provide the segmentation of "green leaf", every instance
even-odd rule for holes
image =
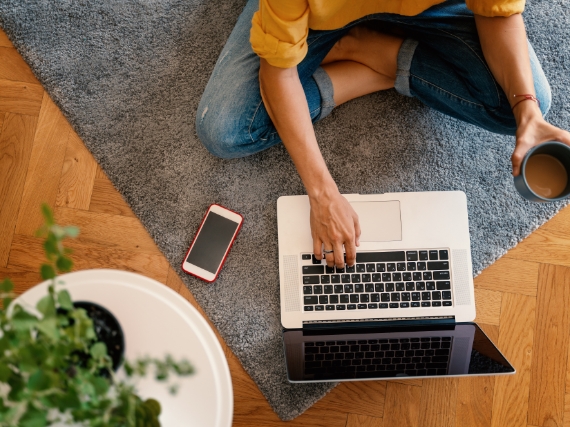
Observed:
[[[21,306],[17,305],[13,313],[11,321],[12,326],[15,331],[24,331],[29,330],[35,327],[40,319],[22,309]]]
[[[64,290],[59,291],[57,295],[58,301],[61,307],[66,310],[72,310],[74,307],[70,295],[68,291],[64,289]]]
[[[150,412],[151,413],[156,417],[161,414],[161,407],[160,403],[156,400],[151,398],[148,398],[143,404]]]
[[[45,316],[55,316],[56,310],[55,303],[53,297],[50,295],[46,295],[37,303],[36,308]]]
[[[59,331],[57,325],[57,319],[54,317],[47,317],[38,322],[37,327],[38,330],[47,336],[52,340],[57,341],[60,336]]]
[[[49,260],[50,256],[51,255],[55,255],[59,254],[59,251],[57,243],[57,239],[56,239],[54,234],[52,233],[48,233],[48,235],[45,241],[44,242],[44,249]]]
[[[104,357],[107,355],[107,348],[104,342],[97,342],[92,346],[90,350],[90,354],[96,359]]]
[[[13,290],[14,286],[13,284],[9,278],[5,278],[0,284],[0,291],[6,292],[10,292]]]
[[[56,274],[54,269],[51,265],[47,264],[43,264],[40,269],[40,271],[41,275],[44,280],[48,280],[52,279],[56,277]]]
[[[4,309],[5,309],[10,305],[13,300],[12,298],[8,297],[6,299],[5,297],[2,301]]]
[[[43,203],[41,207],[42,213],[44,217],[45,221],[48,226],[50,226],[54,224],[54,219],[52,211],[48,205],[44,203]]]
[[[72,269],[73,265],[73,263],[71,259],[64,256],[59,256],[56,261],[56,265],[59,271],[64,272],[68,272]]]
[[[51,379],[43,370],[39,369],[30,376],[27,385],[28,388],[33,391],[38,391],[45,390],[51,387],[52,383]]]
[[[107,392],[109,388],[109,383],[105,378],[98,376],[97,376],[93,378],[91,382],[94,388],[98,395],[105,395]]]
[[[27,411],[21,419],[20,418],[19,426],[24,427],[45,427],[47,424],[47,411],[41,411],[28,405]]]
[[[75,238],[76,237],[79,235],[79,228],[74,226],[66,226],[68,227],[64,227],[64,231],[67,237]]]
[[[2,383],[6,383],[12,372],[8,365],[4,363],[0,363],[0,382]]]

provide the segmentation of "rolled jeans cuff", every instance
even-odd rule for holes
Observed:
[[[398,54],[396,79],[394,86],[397,92],[408,97],[413,97],[410,91],[410,70],[413,57],[416,48],[419,42],[413,39],[408,38],[403,41]]]
[[[325,117],[329,115],[336,105],[334,101],[334,91],[331,79],[322,67],[318,67],[315,71],[312,76],[319,90],[321,97],[321,111],[319,116],[317,120],[323,119]]]

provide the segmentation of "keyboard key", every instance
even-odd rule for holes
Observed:
[[[336,274],[335,275],[331,275],[331,283],[340,283],[340,275]]]
[[[430,250],[429,253],[429,260],[438,260],[438,251],[436,250]]]
[[[388,293],[382,293],[381,296],[381,301],[384,302],[389,302],[390,300],[390,294]]]
[[[334,285],[334,293],[338,294],[343,293],[344,289],[343,285]]]
[[[302,254],[302,260],[310,260],[311,258],[311,254]]]
[[[347,293],[352,293],[354,292],[353,285],[351,284],[347,284],[349,285],[344,285],[344,292]]]
[[[354,304],[348,304],[347,307],[348,310],[354,310],[356,309],[356,305]]]
[[[433,291],[432,294],[432,300],[440,300],[441,298],[441,292],[439,291]]]
[[[360,302],[364,303],[368,303],[369,301],[369,294],[361,294],[360,297]]]
[[[370,303],[369,305],[368,303],[368,308],[371,309],[376,309],[378,308],[378,304],[374,303]]]
[[[355,292],[360,293],[364,292],[364,285],[361,283],[354,285],[355,291]]]
[[[379,302],[380,300],[380,294],[376,293],[372,294],[371,295],[371,301],[374,302]]]
[[[413,275],[413,280],[416,281],[421,281],[422,279],[422,273],[420,272],[414,272]]]
[[[303,286],[303,294],[308,295],[308,294],[312,294],[312,286]]]
[[[333,292],[333,286],[331,285],[325,285],[324,288],[324,293],[327,294],[332,294]]]
[[[416,269],[416,263],[414,262],[408,262],[407,265],[407,270],[410,271],[415,271]]]
[[[386,271],[386,267],[385,263],[377,263],[376,266],[376,271],[379,272],[384,272]]]
[[[396,271],[396,264],[394,263],[387,263],[387,271],[391,272],[392,271]]]
[[[364,264],[357,264],[356,267],[356,272],[361,273],[366,272],[366,265]]]
[[[322,275],[321,278],[321,282],[322,284],[326,284],[330,283],[330,276],[328,275]]]
[[[440,301],[433,301],[432,304],[433,307],[440,307],[442,304],[442,302]]]
[[[365,286],[365,291],[369,293],[375,292],[374,291],[374,284],[370,283],[366,283]]]
[[[344,283],[350,283],[350,274],[342,274],[341,277],[341,282]]]
[[[432,280],[432,272],[428,271],[424,272],[423,271],[423,275],[422,280],[428,281],[426,280]]]
[[[451,298],[451,292],[449,291],[442,291],[442,299],[446,300],[450,300]]]
[[[321,304],[325,305],[329,303],[327,295],[322,295],[320,296],[319,297],[319,304]]]
[[[318,286],[314,286],[313,289],[314,294],[321,294],[323,293],[323,289],[322,285],[316,285]]]
[[[417,265],[417,270],[420,271],[425,271],[427,268],[427,266],[425,262],[418,262]]]
[[[336,273],[340,274],[345,273],[345,269],[344,268],[340,268],[336,267]]]
[[[431,300],[431,293],[429,292],[423,292],[421,293],[422,297],[422,300],[425,301]]]
[[[330,304],[337,304],[339,301],[339,296],[337,295],[331,295],[330,294],[329,299]]]
[[[399,304],[397,303],[390,303],[389,306],[391,308],[399,308]]]
[[[400,262],[402,263],[397,263],[397,271],[406,271],[406,263],[404,262]]]
[[[319,305],[315,306],[315,311],[324,311],[324,306],[322,305]]]
[[[349,299],[349,295],[343,294],[344,295],[340,295],[340,303],[342,304],[346,304],[350,302]]]
[[[350,297],[350,303],[359,303],[359,295],[357,294],[351,294]]]
[[[380,309],[386,309],[388,308],[388,304],[386,303],[380,303],[379,306]]]
[[[353,273],[355,272],[355,268],[354,264],[353,266],[348,266],[347,264],[346,268],[346,272],[349,273]]]
[[[411,307],[416,308],[416,307],[420,307],[420,302],[416,301],[412,301],[414,302],[411,302]]]
[[[399,282],[395,284],[396,288],[396,291],[404,291],[405,289],[405,284],[403,282]]]
[[[335,310],[335,306],[333,305],[326,305],[325,309],[328,311],[333,311]]]
[[[334,272],[334,266],[332,267],[325,266],[325,273],[328,274],[334,274],[335,270]]]
[[[366,304],[358,304],[357,307],[359,309],[366,309],[368,308]]]
[[[373,282],[381,282],[382,280],[382,275],[379,273],[373,273],[371,277]]]
[[[395,251],[393,252],[363,252],[357,253],[356,258],[358,263],[381,262],[388,262],[405,261],[405,255],[404,251]]]
[[[427,282],[426,283],[426,290],[434,290],[436,289],[435,284],[435,282],[431,281]]]
[[[371,263],[367,264],[366,265],[366,272],[372,273],[376,271],[375,266],[375,264]]]
[[[443,306],[447,307],[452,306],[452,302],[450,301],[443,301]]]
[[[400,304],[400,308],[408,308],[410,307],[410,303],[408,302],[403,302],[401,303]]]
[[[313,306],[311,305],[308,305],[304,306],[304,311],[313,311]]]
[[[428,270],[449,270],[449,262],[447,261],[440,261],[438,262],[428,262],[427,264]]]
[[[422,301],[421,304],[422,307],[430,307],[431,305],[432,304],[428,301]]]
[[[417,261],[418,259],[418,252],[416,251],[407,251],[406,253],[406,257],[407,261]]]
[[[362,282],[370,282],[372,281],[371,276],[370,274],[362,274],[361,277]]]
[[[410,301],[411,296],[409,292],[402,292],[401,295],[402,301]]]
[[[320,277],[318,276],[303,276],[303,284],[307,285],[308,284],[316,284],[320,283]]]
[[[433,272],[433,279],[436,280],[448,280],[450,279],[450,275],[449,271],[437,271]]]
[[[446,250],[440,250],[439,252],[439,256],[440,260],[447,260],[448,258],[448,251]]]
[[[448,281],[438,281],[437,283],[436,281],[436,286],[437,290],[450,290],[451,288],[450,282]]]
[[[392,273],[392,281],[397,282],[397,281],[401,281],[402,279],[402,274],[400,273]]]
[[[402,280],[405,281],[412,281],[412,273],[408,272],[404,272],[403,274],[402,272]]]
[[[405,287],[406,287],[406,291],[411,291],[415,290],[415,286],[414,282],[406,282]]]
[[[375,286],[375,292],[384,292],[384,284],[382,283],[376,283]]]
[[[385,286],[386,292],[393,292],[395,289],[395,287],[394,283],[386,283]]]
[[[391,281],[392,276],[391,273],[382,273],[382,280],[383,282],[387,282]]]
[[[314,255],[315,254],[310,255],[312,256],[312,264],[321,264],[321,260],[317,260]]]
[[[400,294],[396,292],[390,294],[391,296],[391,301],[400,301]]]
[[[346,306],[344,305],[336,305],[336,310],[345,310],[346,308]]]
[[[424,260],[428,260],[428,252],[424,250],[425,251],[419,251],[419,260],[424,261]]]
[[[413,292],[411,293],[412,299],[412,301],[420,301],[421,297],[420,296],[420,292]]]
[[[425,283],[423,282],[416,282],[416,290],[420,291],[425,290]]]
[[[316,296],[304,296],[304,304],[307,305],[318,304],[318,297]]]

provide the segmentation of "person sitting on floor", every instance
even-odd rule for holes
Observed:
[[[320,260],[324,251],[328,265],[344,266],[344,250],[347,264],[354,265],[360,232],[357,214],[339,191],[327,168],[318,146],[312,124],[328,115],[334,107],[355,98],[377,91],[393,88],[402,95],[414,97],[438,111],[496,133],[516,136],[516,146],[512,156],[513,175],[518,175],[523,157],[530,148],[545,141],[557,140],[570,145],[570,134],[546,122],[544,118],[551,104],[550,87],[534,51],[527,38],[522,16],[525,0],[375,0],[249,0],[220,55],[198,108],[196,125],[199,138],[211,153],[222,158],[234,158],[250,155],[282,142],[290,154],[309,196],[311,211],[310,217],[315,256]]]

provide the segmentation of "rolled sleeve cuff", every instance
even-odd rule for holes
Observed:
[[[270,65],[282,68],[290,68],[299,64],[307,54],[308,48],[306,41],[306,37],[308,33],[297,43],[293,44],[282,41],[270,34],[263,31],[257,14],[253,17],[250,35],[250,42],[253,50],[260,58],[264,58]]]
[[[525,0],[466,0],[467,7],[475,14],[488,17],[505,17],[524,12]]]

